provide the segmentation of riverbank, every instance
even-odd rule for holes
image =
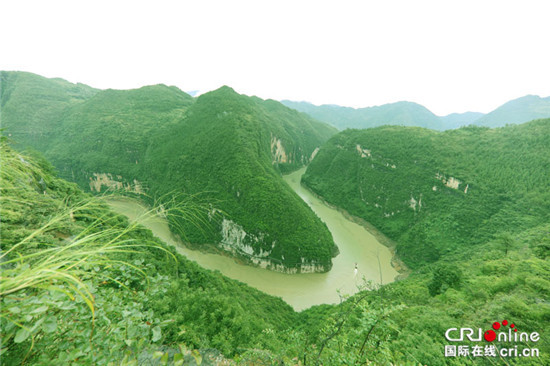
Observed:
[[[412,271],[408,267],[398,256],[396,252],[397,243],[386,236],[372,224],[365,220],[357,216],[352,215],[346,210],[337,206],[333,205],[325,200],[324,198],[313,191],[306,185],[300,182],[301,186],[318,199],[322,201],[327,206],[339,212],[347,219],[363,227],[375,237],[378,241],[380,243],[388,248],[392,254],[392,265],[400,275],[395,280],[401,280],[407,278]]]
[[[326,224],[340,250],[340,254],[333,259],[333,268],[327,273],[286,274],[243,264],[240,260],[221,254],[191,250],[172,234],[166,219],[153,212],[146,214],[150,210],[144,205],[134,199],[124,198],[109,198],[108,203],[115,211],[128,217],[132,221],[137,221],[153,232],[155,236],[176,248],[179,253],[194,261],[204,268],[220,272],[230,278],[240,281],[271,295],[280,297],[298,311],[320,304],[335,304],[340,302],[341,296],[354,294],[367,286],[368,281],[376,285],[392,282],[400,275],[392,264],[392,251],[382,244],[363,226],[346,218],[344,214],[330,207],[300,186],[300,179],[305,169],[284,176],[285,180],[290,181],[291,186],[296,192]]]

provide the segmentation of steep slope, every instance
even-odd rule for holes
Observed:
[[[0,71],[0,98],[2,128],[7,129],[12,138],[18,143],[35,146],[38,150],[46,147],[54,135],[55,130],[59,128],[58,122],[64,110],[68,107],[85,102],[99,91],[83,84],[73,84],[61,79],[48,79],[41,76],[25,72],[14,72]]]
[[[439,130],[444,127],[440,118],[424,107],[418,104],[404,101],[378,106],[357,109],[332,105],[324,105],[318,106],[305,102],[294,102],[285,100],[281,102],[289,107],[305,113],[319,120],[335,126],[339,129],[354,128],[358,129],[375,127],[385,125],[392,125],[415,126]]]
[[[42,150],[58,169],[63,177],[77,182],[83,187],[96,191],[109,187],[120,188],[139,194],[147,192],[140,182],[144,179],[143,161],[152,137],[160,130],[177,123],[183,117],[185,112],[194,102],[193,98],[176,88],[163,85],[155,85],[133,90],[102,90],[87,102],[66,109],[59,123],[59,127],[55,127],[55,136],[50,139],[48,147]],[[106,175],[106,173],[116,173],[120,178]]]
[[[353,130],[341,132],[324,145],[310,165],[303,179],[306,185],[330,202],[370,222],[398,243],[398,254],[410,266],[415,268],[425,263],[435,261],[443,254],[486,241],[498,233],[524,230],[548,221],[550,202],[548,168],[550,164],[550,120],[539,120],[521,125],[495,129],[474,127],[442,132],[438,132],[417,128],[387,127],[357,131]]]
[[[456,253],[444,254],[435,266],[424,267],[405,279],[370,291],[363,291],[338,305],[317,306],[298,314],[280,300],[197,266],[161,243],[142,227],[129,228],[128,222],[72,184],[55,177],[48,163],[15,152],[1,141],[1,223],[2,270],[1,297],[2,361],[6,364],[99,364],[122,363],[147,364],[163,363],[204,364],[263,364],[294,365],[304,359],[309,364],[341,365],[364,364],[438,364],[494,364],[495,358],[485,355],[473,359],[463,356],[445,357],[445,346],[449,344],[444,335],[447,329],[459,326],[488,330],[495,321],[507,319],[521,332],[539,332],[540,342],[509,342],[497,340],[490,344],[500,349],[515,348],[541,351],[530,358],[508,358],[510,364],[550,364],[547,322],[550,318],[550,225],[548,221],[510,236],[511,245],[505,247],[498,237]],[[5,294],[13,280],[39,268],[35,264],[56,259],[51,253],[62,254],[74,249],[76,240],[110,230],[117,236],[124,232],[113,244],[132,251],[100,253],[103,261],[84,261],[75,267],[83,283],[79,290],[93,293],[94,314],[78,294],[68,296],[72,291],[59,280]],[[529,175],[517,174],[516,186],[529,185]],[[516,168],[531,164],[532,155],[514,162]],[[463,345],[472,349],[481,343],[465,340]],[[533,133],[545,133],[534,124],[528,128]],[[524,138],[527,131],[512,129],[510,133],[522,132]],[[24,240],[25,244],[5,253]],[[537,162],[547,168],[548,160]],[[98,244],[104,247],[103,236]],[[86,256],[91,248],[86,245]]]
[[[335,248],[327,228],[310,210],[307,206],[283,181],[278,170],[286,170],[308,163],[315,150],[333,131],[329,127],[305,117],[275,102],[240,96],[227,86],[218,90],[202,95],[188,112],[187,117],[180,125],[170,131],[171,139],[166,139],[164,133],[158,134],[147,152],[145,168],[151,178],[148,182],[158,195],[168,194],[175,189],[180,192],[191,193],[204,192],[203,199],[213,203],[224,212],[221,222],[213,224],[217,228],[209,232],[195,233],[186,237],[193,243],[220,243],[224,250],[247,259],[259,265],[279,270],[310,272],[328,270],[331,265],[331,258],[335,253]],[[191,227],[183,227],[184,231],[191,232]],[[152,186],[160,180],[164,184]]]
[[[21,144],[41,151],[51,160],[64,178],[77,182],[80,186],[95,192],[110,190],[137,195],[151,203],[159,201],[165,205],[197,195],[212,206],[210,212],[196,213],[208,226],[199,231],[172,217],[173,228],[179,230],[184,238],[193,244],[217,248],[259,265],[286,271],[324,271],[329,269],[336,250],[327,228],[284,182],[279,173],[295,169],[308,163],[318,147],[334,133],[335,129],[283,106],[278,102],[240,96],[228,87],[201,96],[197,101],[173,86],[156,85],[128,91],[104,90],[83,102],[57,106],[58,114],[41,122],[48,131],[37,140],[24,133],[19,135]],[[6,132],[32,130],[34,124],[17,119],[17,108],[2,118]],[[43,103],[39,94],[35,103],[34,109],[41,111]],[[19,105],[17,99],[12,96],[5,99],[15,106]]]
[[[550,97],[542,98],[535,95],[528,95],[508,102],[482,117],[475,122],[476,125],[490,127],[500,127],[509,124],[518,124],[537,119],[550,117]]]
[[[1,257],[2,283],[0,287],[0,326],[2,330],[2,364],[106,364],[128,358],[140,364],[152,362],[154,352],[171,350],[171,354],[183,352],[174,344],[181,344],[191,349],[202,349],[203,359],[216,350],[230,356],[242,349],[257,347],[267,328],[273,331],[285,329],[293,324],[296,315],[291,307],[278,298],[273,297],[216,273],[202,268],[183,257],[154,237],[149,230],[130,225],[126,219],[111,212],[105,204],[80,190],[76,185],[57,178],[47,162],[17,153],[2,140],[0,144],[1,169]],[[80,281],[78,287],[70,286],[76,278]],[[264,346],[270,348],[277,343],[264,342]]]

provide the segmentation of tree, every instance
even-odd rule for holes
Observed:
[[[433,275],[432,279],[428,285],[428,289],[431,296],[434,296],[441,293],[445,292],[447,288],[451,287],[454,288],[458,288],[462,281],[462,271],[456,265],[452,264],[441,264],[433,271]]]
[[[515,242],[510,233],[501,233],[496,236],[496,240],[499,248],[503,250],[505,255],[506,256],[509,250],[513,248],[514,242]]]

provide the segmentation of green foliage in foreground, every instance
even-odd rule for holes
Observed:
[[[351,312],[338,335],[331,339],[323,354],[324,364],[364,364],[370,361],[378,365],[402,364],[417,365],[484,365],[507,364],[499,357],[444,357],[444,346],[452,343],[444,338],[447,328],[466,328],[489,330],[493,322],[506,319],[514,323],[520,332],[538,332],[541,339],[537,342],[522,342],[518,343],[492,342],[499,348],[538,348],[540,357],[524,358],[514,357],[506,359],[509,365],[547,365],[550,361],[550,342],[549,338],[550,310],[550,264],[547,259],[550,254],[550,225],[547,223],[514,235],[515,246],[505,255],[497,240],[492,240],[473,248],[467,248],[462,252],[444,256],[437,265],[423,267],[404,280],[383,286],[379,290],[368,293],[363,301],[364,313]],[[310,337],[309,341],[318,347],[330,332],[332,322],[350,305],[349,301],[339,306],[325,306],[315,307],[300,313],[301,325]],[[430,295],[430,289],[433,283],[441,280],[444,276],[448,282],[439,288],[439,294]],[[464,341],[453,344],[472,347],[476,345],[489,345],[487,341],[477,342]],[[308,351],[308,359],[316,357],[315,351]],[[368,337],[366,345],[362,347],[364,340]]]
[[[1,357],[5,364],[149,364],[336,365],[370,364],[383,365],[499,364],[500,359],[444,358],[445,330],[451,327],[489,328],[492,322],[507,319],[513,321],[521,331],[541,333],[541,341],[535,344],[521,345],[539,349],[541,358],[511,358],[506,361],[511,365],[548,364],[550,353],[547,328],[550,323],[550,225],[546,223],[515,234],[500,236],[458,253],[444,254],[435,265],[422,267],[404,280],[381,287],[373,286],[336,306],[317,306],[297,314],[284,302],[197,266],[154,239],[148,230],[134,226],[79,190],[75,185],[54,177],[47,163],[18,154],[2,143],[1,209],[2,219],[2,270],[0,330],[2,338]],[[7,285],[27,275],[32,263],[49,262],[57,266],[57,274],[38,284],[7,293]],[[74,244],[87,239],[84,253]],[[64,272],[73,275],[76,281],[60,278]],[[106,253],[92,251],[102,246]],[[85,254],[87,261],[78,261]],[[499,348],[509,344],[496,343]]]
[[[387,127],[365,130],[349,130],[336,135],[322,148],[308,168],[303,180],[306,185],[329,202],[371,223],[389,237],[397,242],[397,253],[412,269],[436,261],[444,255],[499,238],[504,252],[510,245],[509,240],[502,240],[503,236],[515,234],[550,221],[550,120],[537,120],[526,124],[495,129],[472,127],[443,132],[438,132],[417,128]]]
[[[206,356],[233,355],[241,350],[262,345],[262,332],[266,329],[280,330],[289,327],[295,316],[291,308],[281,300],[264,294],[247,286],[202,268],[180,256],[154,238],[148,230],[128,224],[126,219],[110,212],[105,205],[84,194],[75,185],[53,177],[50,167],[13,151],[2,141],[1,211],[2,217],[1,308],[2,360],[4,364],[30,363],[35,364],[118,364],[118,360],[151,360],[157,352],[175,354],[193,359],[202,357],[195,349],[216,349],[214,353],[202,352]]]

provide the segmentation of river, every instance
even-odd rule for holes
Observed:
[[[365,280],[372,280],[375,284],[393,282],[398,273],[391,265],[392,254],[389,249],[383,245],[369,232],[363,227],[349,220],[340,212],[328,206],[301,185],[300,180],[306,167],[282,177],[290,186],[312,209],[327,225],[340,251],[339,255],[333,259],[333,267],[328,273],[297,274],[286,274],[240,264],[227,256],[191,250],[185,247],[170,231],[166,220],[156,215],[147,215],[148,209],[139,202],[128,198],[107,198],[107,202],[117,212],[125,215],[131,220],[136,220],[152,231],[156,236],[167,243],[175,246],[178,252],[205,268],[219,271],[226,276],[238,280],[269,294],[280,297],[298,311],[314,305],[338,303],[340,299],[339,294],[346,295],[355,293]]]

